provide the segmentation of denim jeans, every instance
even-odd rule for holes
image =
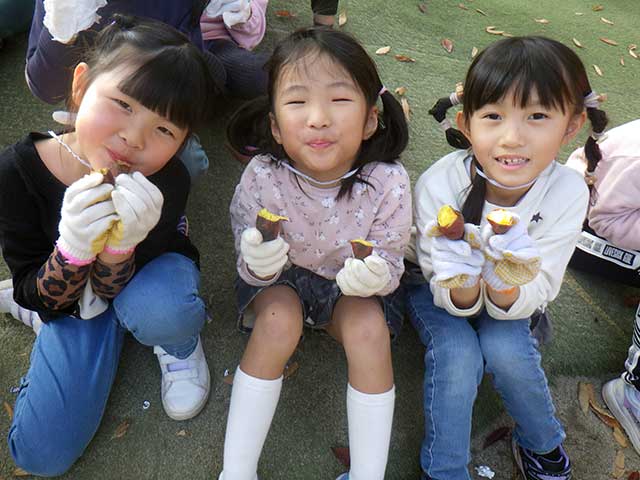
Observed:
[[[205,321],[205,306],[198,294],[199,272],[193,261],[179,254],[169,253],[156,258],[141,269],[115,299],[104,313],[87,321],[69,316],[59,318],[44,324],[33,346],[29,371],[23,379],[15,406],[13,422],[8,435],[9,449],[16,464],[28,472],[42,476],[55,476],[66,472],[81,455],[98,429],[116,373],[125,332],[129,330],[138,341],[148,346],[160,345],[169,353],[179,358],[187,358],[197,346],[198,335]]]
[[[472,412],[478,388],[485,370],[493,376],[494,386],[501,396],[507,411],[515,421],[514,437],[521,446],[539,453],[550,452],[566,438],[563,429],[556,417],[536,341],[530,334],[529,319],[513,320],[495,320],[484,311],[480,316],[470,319],[450,315],[446,310],[436,307],[428,284],[408,287],[407,306],[410,319],[426,348],[425,359],[424,395],[425,435],[421,450],[421,464],[423,472],[434,480],[471,480],[467,466],[470,461],[470,441]]]

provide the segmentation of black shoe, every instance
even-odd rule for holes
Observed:
[[[512,451],[517,464],[522,476],[526,480],[569,480],[572,478],[571,465],[569,458],[561,445],[548,454],[543,455],[537,454],[518,445],[512,437]]]

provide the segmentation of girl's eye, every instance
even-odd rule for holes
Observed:
[[[128,111],[131,111],[131,108],[129,104],[122,100],[115,98],[114,97],[114,102],[120,107]]]
[[[332,100],[335,102],[349,102],[353,101],[349,98],[336,98]]]
[[[175,136],[172,131],[165,127],[161,126],[157,128],[162,134],[168,136],[172,138],[175,138]]]
[[[305,103],[303,100],[291,100],[285,102],[285,105],[301,105]]]
[[[535,112],[537,113],[533,113],[530,117],[534,120],[540,120],[548,118],[548,115],[545,114],[540,112]]]
[[[500,115],[496,113],[488,113],[483,116],[483,118],[491,120],[498,120],[500,119]]]

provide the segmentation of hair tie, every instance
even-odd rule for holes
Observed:
[[[585,171],[584,175],[586,184],[590,186],[594,185],[597,179],[597,178],[594,171]]]
[[[388,89],[383,85],[379,91],[378,94],[378,96],[382,96],[384,93],[388,91]]]
[[[462,102],[461,101],[460,97],[457,92],[452,92],[449,97],[450,103],[451,101],[452,106],[458,105]]]
[[[453,127],[452,126],[451,122],[447,119],[446,118],[440,122],[439,123],[441,129],[445,132],[449,129]]]
[[[596,132],[592,130],[591,130],[589,135],[595,142],[600,143],[605,140],[607,136],[605,132]]]
[[[584,103],[586,108],[593,108],[598,109],[600,101],[599,100],[600,96],[594,91],[590,91],[584,98]]]

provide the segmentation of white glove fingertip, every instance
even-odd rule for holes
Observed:
[[[263,239],[262,235],[258,229],[253,227],[251,227],[244,230],[241,236],[241,240],[245,242],[250,245],[257,246],[263,243]]]

